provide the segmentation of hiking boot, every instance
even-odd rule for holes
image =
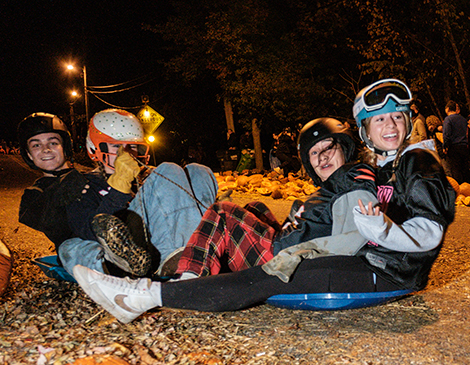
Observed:
[[[161,306],[161,285],[157,282],[153,282],[147,278],[142,278],[133,280],[129,278],[119,278],[107,275],[80,265],[76,265],[73,269],[74,277],[85,292],[91,299],[101,306],[122,323],[128,323],[132,321],[148,310],[152,308]]]
[[[152,263],[151,255],[143,248],[135,244],[127,226],[121,220],[115,216],[107,214],[97,214],[92,221],[92,228],[96,236],[98,241],[103,249],[105,259],[114,264],[118,267],[127,272],[137,276],[142,276],[146,274],[151,267]]]

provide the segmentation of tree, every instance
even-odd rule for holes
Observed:
[[[427,97],[434,113],[440,115],[440,111],[446,99],[459,97],[462,92],[468,106],[470,106],[470,97],[467,85],[467,74],[464,64],[468,56],[469,23],[470,5],[467,1],[457,0],[446,1],[434,0],[412,0],[399,4],[382,0],[376,0],[365,3],[358,0],[350,3],[359,10],[360,19],[367,27],[368,38],[365,42],[358,39],[352,40],[352,45],[368,60],[360,65],[364,73],[374,75],[375,78],[386,77],[397,77],[405,80],[419,97]]]
[[[197,1],[174,1],[175,15],[170,17],[165,25],[152,28],[161,34],[174,50],[174,55],[167,63],[168,69],[179,74],[187,83],[209,75],[217,81],[221,89],[219,98],[230,103],[244,126],[250,130],[254,120],[260,128],[280,129],[287,125],[294,125],[325,114],[330,110],[336,110],[335,116],[350,115],[350,104],[347,108],[338,94],[346,95],[344,88],[350,86],[342,80],[338,84],[338,72],[354,60],[354,52],[347,48],[344,34],[350,24],[341,20],[345,18],[347,9],[339,2],[319,2],[312,4],[308,1],[269,1],[265,0]]]

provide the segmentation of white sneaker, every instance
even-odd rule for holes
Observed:
[[[124,278],[119,278],[107,275],[80,265],[76,265],[73,269],[73,273],[75,278],[82,288],[92,300],[99,304],[122,323],[128,323],[132,321],[148,310],[161,305],[161,288],[159,282],[153,282],[147,278],[132,280],[128,277]]]

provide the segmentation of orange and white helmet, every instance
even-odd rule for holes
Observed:
[[[107,109],[97,113],[91,118],[86,139],[86,146],[89,157],[95,161],[99,161],[113,169],[115,168],[109,164],[109,156],[107,143],[124,145],[137,145],[137,158],[141,160],[145,163],[148,163],[149,157],[149,146],[145,140],[143,128],[138,118],[133,114],[124,110],[116,109]]]

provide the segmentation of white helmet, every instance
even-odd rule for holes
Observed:
[[[86,146],[89,157],[93,160],[102,162],[105,165],[114,169],[114,167],[109,165],[109,156],[107,143],[127,145],[128,144],[137,145],[138,149],[138,154],[137,158],[142,159],[146,164],[149,159],[149,146],[145,140],[143,128],[138,118],[133,114],[124,110],[116,109],[107,109],[97,113],[91,118],[86,139]]]

